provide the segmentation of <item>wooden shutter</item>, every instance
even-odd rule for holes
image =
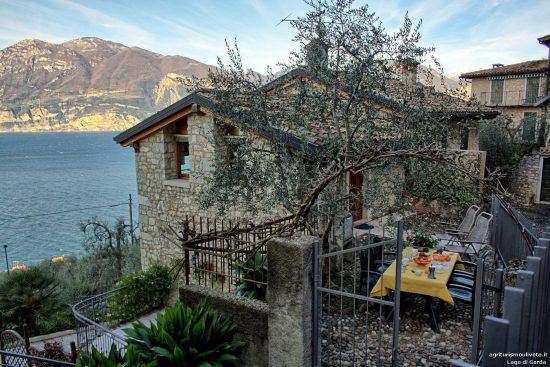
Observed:
[[[504,81],[505,80],[502,79],[498,80],[492,80],[491,91],[491,98],[490,100],[491,104],[502,104],[503,100],[504,85]]]

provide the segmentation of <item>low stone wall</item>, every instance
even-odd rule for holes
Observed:
[[[242,362],[241,366],[268,366],[269,353],[268,340],[268,321],[269,309],[266,303],[235,295],[231,293],[224,293],[211,289],[193,285],[185,286],[180,289],[180,301],[191,306],[195,306],[200,303],[203,299],[207,300],[209,306],[219,312],[224,318],[233,320],[237,326],[238,332],[234,339],[246,342],[246,345],[241,355]]]
[[[312,339],[313,255],[314,243],[317,239],[308,235],[295,240],[278,239],[272,240],[267,244],[267,253],[269,261],[268,278],[268,303],[261,302],[232,294],[198,286],[186,286],[180,289],[180,301],[194,306],[204,299],[207,299],[209,306],[235,322],[238,328],[237,338],[248,343],[242,355],[242,366],[255,367],[269,366],[274,367],[289,367],[312,366]]]

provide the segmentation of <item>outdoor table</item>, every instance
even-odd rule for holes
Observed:
[[[408,262],[405,272],[401,272],[401,291],[425,296],[427,304],[427,308],[431,318],[432,330],[439,332],[433,308],[433,297],[438,298],[450,304],[454,305],[454,301],[447,287],[447,283],[457,262],[460,258],[459,254],[452,252],[444,252],[450,256],[449,267],[443,271],[435,274],[435,279],[429,279],[427,270],[429,265],[421,266],[417,265],[414,261]],[[395,289],[395,277],[396,261],[393,261],[389,268],[384,272],[370,292],[370,296],[385,296]],[[420,276],[413,273],[415,269],[423,270]]]

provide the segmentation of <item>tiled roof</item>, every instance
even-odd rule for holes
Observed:
[[[440,115],[455,119],[469,118],[473,119],[492,118],[498,116],[499,112],[484,106],[480,106],[436,91],[432,88],[420,85],[414,86],[403,86],[398,80],[387,84],[386,91],[356,96],[365,101],[381,107],[387,111],[398,114],[423,110],[435,115]],[[295,69],[267,84],[263,89],[270,95],[265,106],[270,120],[277,120],[277,116],[295,116],[304,115],[303,111],[295,111],[292,102],[295,98],[294,92],[290,89],[285,89],[285,85],[303,79],[310,79],[315,82],[315,78],[310,78],[305,70]],[[137,125],[123,132],[113,139],[119,143],[124,143],[170,116],[175,114],[194,104],[204,107],[212,111],[219,99],[219,94],[224,91],[202,90],[193,93],[181,100],[144,120]],[[328,121],[322,121],[314,122],[310,121],[306,132],[303,127],[295,124],[278,123],[279,128],[264,126],[257,134],[268,137],[282,137],[293,145],[299,146],[299,136],[306,140],[310,149],[320,146],[327,136],[337,136],[337,128]],[[240,107],[234,109],[234,117],[239,116],[239,120],[247,120],[247,112],[251,107],[251,103],[247,101],[250,96],[240,94],[235,97],[239,100]],[[404,88],[413,88],[411,93],[403,93]],[[386,136],[380,136],[376,139],[386,139]],[[314,112],[305,115],[316,116]],[[373,116],[373,121],[378,118]]]
[[[460,78],[469,79],[482,77],[497,76],[511,75],[520,74],[543,73],[548,71],[548,59],[543,59],[541,60],[535,60],[529,61],[498,67],[471,72],[460,75]]]

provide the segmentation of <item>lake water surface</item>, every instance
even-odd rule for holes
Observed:
[[[128,199],[130,193],[137,202],[134,153],[131,148],[122,148],[113,141],[116,132],[100,133],[34,133],[0,134],[0,252],[0,269],[5,269],[4,245],[8,246],[9,263],[16,261],[30,265],[44,259],[64,255],[77,255],[82,253],[82,235],[78,224],[93,217],[111,222],[122,215],[128,222],[129,212]],[[134,221],[137,221],[137,206],[134,202]]]

